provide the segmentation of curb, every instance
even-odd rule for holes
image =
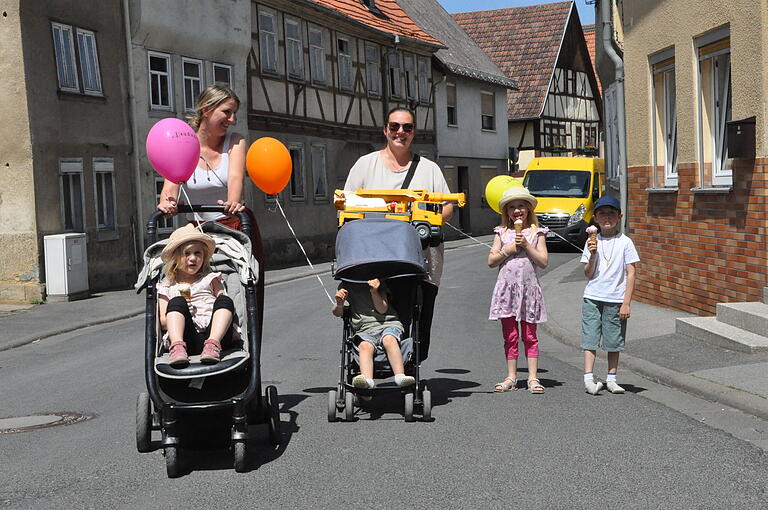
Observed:
[[[652,381],[674,389],[678,389],[709,401],[725,405],[768,421],[768,400],[759,396],[742,390],[721,385],[700,377],[675,371],[643,359],[622,352],[621,359],[621,364],[626,368]],[[580,338],[574,339],[574,333],[557,324],[549,312],[548,322],[542,323],[539,327],[562,344],[581,350]],[[598,358],[605,359],[605,352],[597,351]],[[542,280],[549,276],[544,274]],[[542,283],[542,287],[549,287]]]

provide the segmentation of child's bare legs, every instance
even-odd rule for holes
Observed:
[[[603,387],[603,382],[594,380],[593,371],[596,355],[596,351],[594,350],[584,349],[584,382],[586,390],[589,394],[596,395]]]
[[[395,336],[388,334],[382,338],[382,343],[390,365],[394,375],[395,382],[401,387],[409,386],[415,383],[415,377],[404,375],[404,365],[399,342]]]
[[[584,349],[584,373],[587,374],[592,373],[596,357],[596,350],[588,350]]]
[[[229,310],[225,308],[219,308],[213,313],[211,321],[210,339],[212,339],[220,342],[231,326],[233,317],[233,313]]]
[[[373,360],[375,348],[370,342],[362,341],[358,345],[359,363],[361,375],[367,379],[373,379]]]
[[[620,351],[614,352],[607,352],[608,366],[608,373],[611,374],[611,373],[616,374],[618,368]]]

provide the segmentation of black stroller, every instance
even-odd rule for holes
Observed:
[[[162,275],[161,252],[167,240],[156,241],[156,224],[162,213],[158,211],[149,220],[147,226],[147,248],[144,255],[144,265],[135,288],[146,290],[145,361],[145,379],[148,392],[138,395],[136,423],[137,448],[140,453],[153,450],[152,431],[160,431],[168,477],[176,477],[182,474],[182,448],[197,448],[205,439],[209,448],[213,437],[213,447],[231,447],[234,453],[234,469],[239,472],[247,471],[248,424],[268,424],[270,441],[277,446],[281,440],[277,388],[269,385],[261,397],[260,349],[261,340],[256,288],[258,277],[258,264],[251,255],[250,222],[246,214],[239,214],[244,232],[234,230],[215,222],[204,222],[202,229],[214,238],[216,249],[212,259],[212,269],[221,273],[228,294],[235,304],[236,318],[241,328],[242,345],[221,352],[221,361],[213,365],[200,364],[199,356],[190,356],[189,366],[180,369],[171,367],[168,353],[158,339],[161,334],[157,313],[158,308],[156,286]],[[223,212],[223,206],[179,206],[179,212]]]
[[[333,276],[338,280],[355,283],[363,283],[374,278],[385,280],[392,294],[392,302],[404,327],[404,337],[400,342],[406,374],[414,376],[417,382],[413,385],[403,388],[396,386],[378,386],[372,389],[355,388],[351,381],[360,372],[349,310],[345,308],[341,352],[340,376],[337,389],[330,391],[328,397],[328,418],[330,422],[336,421],[338,412],[342,413],[345,421],[353,421],[356,406],[360,406],[365,400],[384,392],[402,392],[404,397],[404,416],[406,421],[414,421],[414,414],[420,411],[423,421],[431,421],[431,394],[425,382],[419,379],[419,352],[418,325],[421,303],[421,282],[427,276],[420,238],[411,224],[400,220],[378,218],[374,219],[360,219],[346,223],[339,229],[336,240]],[[385,354],[378,352],[374,359],[374,378],[387,378],[393,375]]]

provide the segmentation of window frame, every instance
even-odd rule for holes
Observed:
[[[480,107],[481,115],[481,131],[496,132],[496,122],[495,93],[490,91],[481,90],[481,109]],[[483,98],[488,96],[492,97],[491,98],[491,103],[493,111],[493,115],[489,115],[484,112],[483,103]],[[489,128],[485,127],[486,118],[490,118],[493,127]]]
[[[418,95],[419,101],[423,104],[429,104],[431,99],[431,88],[429,84],[430,74],[430,62],[427,57],[419,56],[417,57],[418,89]],[[423,63],[423,69],[421,68]]]
[[[204,74],[204,64],[203,60],[187,57],[181,57],[181,65],[183,88],[183,103],[185,112],[194,112],[195,110],[197,99],[202,91],[205,87]],[[185,68],[186,64],[196,65],[200,76],[196,77],[186,74]],[[191,100],[191,104],[187,103],[188,99],[187,88],[189,84],[192,89]],[[194,82],[197,81],[199,90],[194,94]]]
[[[292,164],[292,170],[290,179],[288,184],[289,190],[289,197],[292,202],[301,202],[306,201],[307,194],[306,191],[306,181],[304,168],[305,152],[305,144],[302,142],[290,142],[286,145],[291,156]],[[297,176],[296,181],[300,181],[302,189],[302,194],[296,194],[294,188],[294,176]],[[294,156],[293,151],[299,151],[298,165],[296,162],[297,158]]]
[[[275,74],[279,74],[279,42],[278,17],[276,11],[259,5],[257,11],[257,17],[259,40],[260,69],[262,73]],[[272,23],[273,31],[265,30],[262,25],[262,16],[272,18]],[[271,57],[274,62],[273,67],[267,67],[267,60],[264,56]],[[267,43],[271,42],[272,48]]]
[[[58,158],[59,193],[62,230],[65,232],[85,232],[85,207],[83,158]],[[77,175],[79,179],[80,217],[82,221],[81,225],[75,225],[75,209],[77,204],[74,203],[74,197],[65,197],[64,190],[64,178],[71,175]],[[65,205],[65,198],[69,198],[69,203],[72,220],[72,228],[68,228],[67,223],[67,209]],[[69,189],[73,190],[72,183],[70,180]]]
[[[82,93],[86,95],[97,96],[103,96],[103,87],[100,72],[100,67],[98,55],[98,50],[95,32],[81,28],[76,28],[76,36],[78,43],[77,47],[80,66]],[[83,52],[81,46],[81,35],[84,40],[88,38],[92,41],[93,47],[93,63],[88,59],[84,59]],[[85,77],[86,69],[88,69],[88,73],[92,74],[96,84],[96,88],[90,87],[86,87],[86,81]]]
[[[58,88],[62,91],[67,92],[79,93],[80,91],[77,63],[77,58],[74,45],[74,31],[72,26],[52,21],[51,26],[54,48],[54,55],[56,63],[57,71]],[[62,37],[57,37],[56,30],[58,29],[61,33],[68,32],[69,36],[68,46],[71,58],[66,60],[66,55],[61,55],[57,50],[60,46],[56,43],[61,41],[61,47],[64,51],[65,42]],[[72,76],[74,80],[74,84],[62,84],[62,73],[67,74],[67,65],[71,66],[72,70]]]
[[[446,105],[447,127],[458,127],[458,88],[456,82],[446,82]],[[452,88],[454,92],[454,103],[451,105],[448,90],[450,88]],[[454,121],[452,124],[450,114],[451,108],[453,108],[454,117]]]
[[[401,72],[402,67],[401,56],[399,51],[394,50],[387,53],[387,67],[388,93],[391,98],[403,99],[402,81]],[[396,65],[392,66],[394,62]]]
[[[231,89],[233,88],[233,67],[232,65],[216,62],[211,62],[211,75],[213,83],[219,85],[223,85]],[[228,72],[229,80],[226,82],[216,79],[216,74],[217,68],[224,69]]]
[[[418,88],[418,82],[416,57],[413,53],[403,52],[403,71],[405,75],[405,98],[409,100],[415,100],[419,97]]]
[[[108,157],[96,157],[92,159],[93,171],[94,207],[96,226],[98,231],[117,231],[117,214],[115,186],[114,158]],[[104,182],[99,183],[99,174],[110,175],[109,183],[112,200],[111,201],[111,208],[107,202],[107,191],[104,187]],[[107,217],[111,212],[112,226],[100,222],[100,215]],[[102,204],[99,200],[99,191],[102,190]]]
[[[327,62],[327,48],[325,44],[325,30],[321,27],[313,25],[308,23],[307,31],[308,35],[309,58],[310,70],[310,83],[314,85],[327,86],[328,82],[326,62]],[[314,44],[312,40],[313,38],[313,32],[320,35],[320,45]],[[323,75],[320,77],[316,75],[321,73]]]
[[[147,50],[148,85],[149,101],[150,110],[163,111],[174,111],[174,106],[173,82],[172,61],[171,54],[151,50]],[[153,80],[153,76],[167,76],[167,85],[168,105],[158,104],[154,103],[152,98]],[[157,71],[151,69],[151,60],[153,57],[165,60],[168,68],[165,72]],[[161,98],[163,94],[159,90]]]
[[[329,195],[328,180],[327,147],[326,143],[314,142],[310,144],[310,150],[312,173],[313,197],[316,202],[320,201],[324,202],[328,200]],[[322,194],[317,193],[318,172],[320,171],[324,189]],[[320,150],[322,153],[322,168],[318,169],[316,162],[316,150]]]
[[[375,43],[365,42],[364,45],[366,77],[366,89],[369,96],[381,97],[382,93],[381,70],[381,47]],[[369,54],[369,50],[373,50],[375,53],[375,58],[371,58]]]
[[[352,50],[351,37],[343,34],[338,34],[336,37],[337,74],[338,78],[338,91],[349,93],[354,93],[355,83],[354,68]],[[347,69],[349,70],[349,74],[348,78],[349,84],[343,83],[343,71]],[[339,43],[342,42],[346,43],[348,53],[342,53]]]
[[[656,177],[657,168],[661,166],[659,162],[660,148],[663,152],[664,179],[663,186],[668,187],[676,187],[678,183],[677,160],[677,118],[675,60],[674,49],[673,48],[649,57],[651,85],[651,156],[653,169],[651,182],[652,186],[657,186]],[[660,78],[663,88],[661,92],[662,106],[658,105],[658,97],[657,82]],[[660,131],[663,140],[663,144],[657,139]],[[657,110],[663,109],[663,115],[657,115]]]
[[[294,17],[284,16],[284,27],[286,70],[286,74],[289,79],[303,81],[305,80],[304,57],[304,50],[302,29],[301,24],[301,20]],[[295,26],[298,39],[293,37],[289,37],[289,25]],[[298,44],[298,55],[291,54],[295,48]],[[295,56],[298,56],[298,62],[293,62]],[[296,66],[294,69],[294,63]]]

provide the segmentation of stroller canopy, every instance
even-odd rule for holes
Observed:
[[[338,280],[355,281],[365,281],[375,278],[385,279],[402,276],[415,276],[423,278],[426,274],[426,267],[420,240],[413,226],[408,222],[391,219],[378,218],[354,220],[344,224],[337,233],[335,252],[336,257],[334,278]]]

